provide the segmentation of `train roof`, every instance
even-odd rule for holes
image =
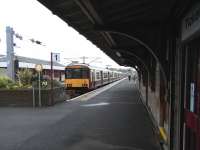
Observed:
[[[78,66],[89,67],[89,65],[88,64],[78,63],[72,63],[68,65],[67,64],[66,68],[69,67]]]
[[[67,68],[69,68],[67,67],[72,68],[76,66],[81,66],[85,68],[93,69],[102,71],[115,72],[120,72],[118,71],[114,71],[104,68],[93,66],[87,64],[79,63],[72,63],[74,64],[70,64],[65,67]]]
[[[76,66],[82,66],[84,68],[94,69],[100,71],[105,71],[110,72],[123,74],[123,72],[118,71],[114,70],[110,70],[105,68],[95,67],[97,66],[92,66],[88,64],[80,63],[74,63],[67,65],[66,68],[72,68]]]
[[[80,66],[86,68],[100,70],[109,70],[107,69],[98,67],[89,65],[90,64],[78,63],[72,63],[74,64],[70,64],[65,67],[68,68],[69,66],[69,68],[77,66]]]

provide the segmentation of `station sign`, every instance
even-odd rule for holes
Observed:
[[[52,57],[54,62],[60,62],[60,53],[52,53]]]
[[[36,64],[35,66],[35,70],[38,72],[42,72],[43,68],[42,64]]]
[[[187,41],[192,39],[195,38],[200,35],[200,3],[199,3],[195,5],[187,14],[182,21],[182,33],[181,37],[182,41]]]
[[[190,111],[193,112],[194,112],[195,108],[195,85],[196,84],[192,83],[190,85]]]

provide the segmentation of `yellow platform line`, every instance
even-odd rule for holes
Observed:
[[[164,128],[163,127],[159,127],[160,134],[162,139],[166,144],[167,142],[167,135]]]

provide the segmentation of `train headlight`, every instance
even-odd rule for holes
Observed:
[[[67,84],[67,87],[72,87],[72,84]]]
[[[89,85],[85,84],[82,84],[82,87],[87,87]]]

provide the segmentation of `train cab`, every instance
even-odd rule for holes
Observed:
[[[80,64],[82,65],[77,65],[67,66],[65,69],[65,85],[67,89],[88,89],[90,84],[90,68],[86,65],[84,65]]]

